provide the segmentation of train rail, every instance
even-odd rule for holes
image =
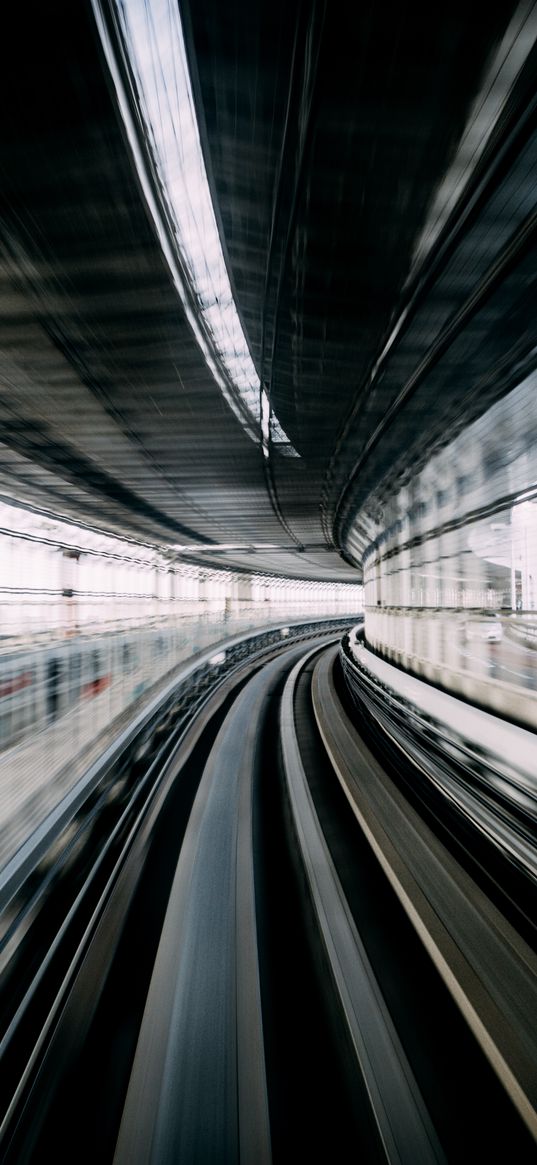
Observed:
[[[361,713],[384,739],[383,754],[386,758],[391,748],[394,764],[404,779],[405,759],[410,760],[408,786],[445,823],[450,822],[451,834],[460,833],[466,851],[471,850],[475,869],[535,947],[537,914],[537,852],[535,844],[537,817],[537,739],[532,732],[459,701],[378,658],[361,643],[352,649],[342,646],[340,658],[347,684]]]
[[[319,727],[345,794],[397,894],[411,918],[447,986],[456,999],[481,1046],[529,1128],[537,1135],[535,1065],[537,1061],[537,961],[532,950],[487,898],[402,795],[361,740],[346,715],[335,692],[332,670],[334,660],[325,657],[314,682],[313,701]]]
[[[480,1159],[534,1160],[537,1132],[535,1070],[537,1046],[537,961],[529,943],[459,860],[460,840],[453,846],[367,746],[367,720],[344,696],[338,646],[325,628],[322,638],[266,645],[265,654],[241,661],[178,725],[165,720],[158,749],[111,830],[91,869],[95,887],[51,976],[51,967],[80,906],[77,898],[58,922],[49,964],[39,966],[6,1029],[3,1058],[10,1078],[0,1143],[5,1161],[71,1160],[75,1142],[78,1159],[139,1165],[175,1160],[265,1162],[343,1154],[350,1143],[365,1161],[403,1163]],[[388,724],[392,743],[399,723]]]

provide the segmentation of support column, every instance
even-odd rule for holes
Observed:
[[[78,631],[78,597],[76,584],[77,578],[77,568],[81,556],[80,551],[67,548],[62,549],[61,572],[62,602],[62,617],[64,630],[66,637],[73,637]]]

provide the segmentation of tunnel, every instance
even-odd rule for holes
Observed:
[[[138,1165],[361,1160],[394,1163],[534,1160],[537,1135],[537,341],[536,320],[537,6],[530,0],[336,4],[320,0],[63,0],[19,6],[7,0],[0,147],[0,650],[1,1154],[6,1163],[80,1161]]]

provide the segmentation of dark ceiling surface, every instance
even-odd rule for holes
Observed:
[[[381,499],[433,445],[510,387],[533,358],[535,95],[534,5],[453,3],[432,9],[416,4],[357,4],[193,1],[182,12],[205,155],[234,291],[256,366],[275,413],[299,455],[287,458],[272,444],[268,459],[244,431],[217,386],[192,333],[142,194],[89,4],[60,0],[52,6],[34,4],[12,15],[11,49],[0,81],[4,114],[0,165],[0,488],[103,528],[175,547],[191,561],[310,578],[356,581],[360,556],[359,515]],[[508,56],[509,45],[518,46],[517,66],[504,80],[504,99],[494,117],[475,103]],[[452,202],[435,234],[443,190]],[[488,118],[495,124],[484,150],[479,145]],[[462,142],[465,186],[459,190]]]

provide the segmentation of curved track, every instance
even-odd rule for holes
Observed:
[[[534,1158],[537,1133],[535,1069],[537,1046],[537,963],[531,946],[461,859],[462,840],[418,804],[370,744],[367,721],[347,696],[336,646],[327,647],[305,640],[245,662],[212,690],[155,764],[155,780],[141,778],[127,799],[129,815],[116,822],[93,865],[94,888],[82,915],[86,878],[63,917],[48,916],[50,955],[32,977],[4,1028],[4,1061],[8,1074],[1,1145],[5,1162],[95,1160],[125,1165],[174,1161],[251,1162],[343,1158],[349,1143],[364,1161],[404,1163]],[[28,923],[28,936],[39,933],[39,912]],[[59,956],[66,934],[72,934],[62,960]]]

